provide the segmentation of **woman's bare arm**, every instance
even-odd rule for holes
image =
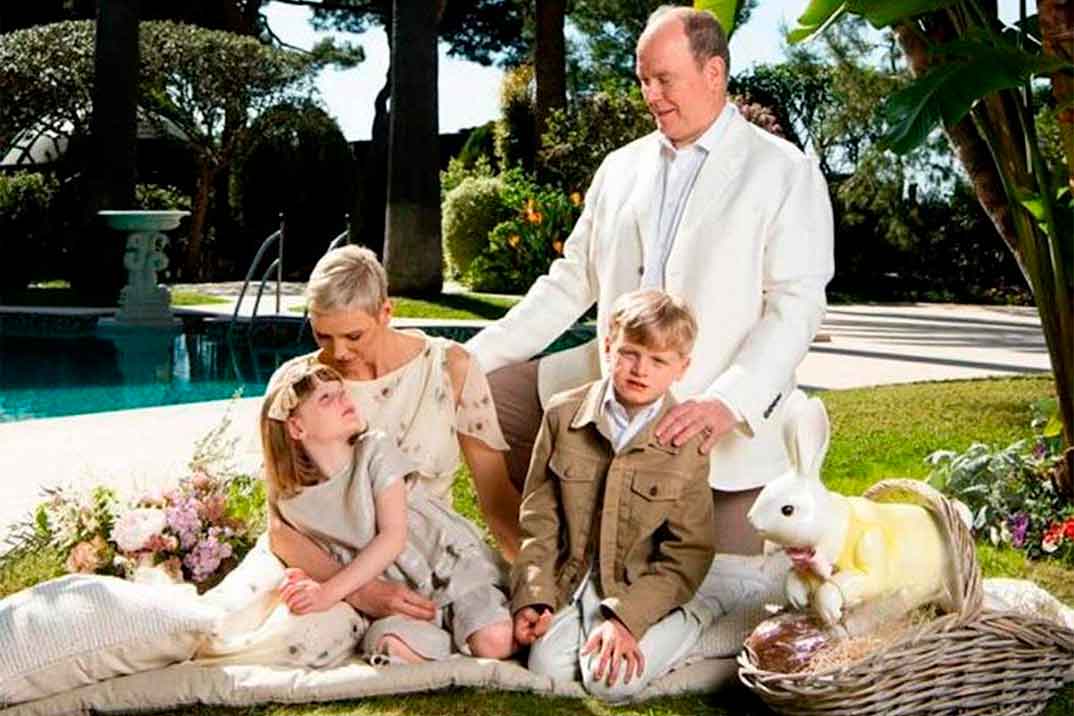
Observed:
[[[505,559],[512,563],[518,552],[520,543],[519,512],[521,496],[510,480],[504,453],[482,440],[459,431],[457,435],[460,447],[471,473],[480,508],[486,523],[496,540]],[[457,404],[461,401],[471,369],[476,367],[468,353],[461,346],[452,346],[448,351],[448,362],[447,369],[453,385],[455,400]],[[488,387],[479,371],[475,377],[483,384],[483,392],[488,393]]]
[[[503,453],[492,448],[479,439],[458,432],[459,443],[472,475],[480,509],[506,561],[513,562],[519,551],[521,535],[519,525],[519,509],[521,497],[510,480],[505,459]]]

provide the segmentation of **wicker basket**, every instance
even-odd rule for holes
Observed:
[[[756,656],[747,648],[739,657],[740,679],[774,710],[787,715],[904,716],[911,715],[1007,716],[1039,714],[1074,669],[1074,632],[1052,622],[1012,613],[983,610],[982,582],[973,539],[951,502],[922,482],[911,480],[885,480],[872,487],[865,496],[878,502],[906,502],[928,507],[947,530],[957,572],[951,585],[952,599],[946,614],[920,627],[912,628],[895,642],[854,663],[821,672],[783,674],[758,669]]]

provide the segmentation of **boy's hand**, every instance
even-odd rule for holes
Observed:
[[[293,614],[300,615],[316,612],[325,611],[341,601],[330,594],[323,584],[302,574],[296,575],[289,575],[285,584],[281,589],[281,598]],[[301,573],[301,569],[293,571]]]
[[[530,645],[546,633],[552,619],[552,614],[551,610],[544,608],[540,611],[532,607],[524,607],[515,614],[514,621],[514,639],[520,645]]]
[[[609,687],[614,686],[618,678],[621,659],[626,661],[625,670],[623,674],[623,684],[629,684],[632,678],[640,677],[645,668],[645,662],[635,637],[617,618],[613,617],[605,621],[593,631],[581,652],[582,655],[599,652],[599,657],[593,670],[592,675],[595,680],[600,681],[607,675],[606,682]]]

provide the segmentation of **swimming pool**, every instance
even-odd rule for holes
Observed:
[[[244,339],[229,341],[223,336],[182,332],[155,337],[143,336],[116,339],[98,336],[64,337],[3,336],[0,352],[0,422],[225,399],[240,391],[243,396],[261,395],[274,368],[286,359],[313,349],[312,340],[277,348],[258,347]]]
[[[245,397],[261,396],[274,369],[291,357],[311,351],[316,347],[307,329],[299,340],[298,322],[291,321],[251,336],[239,335],[229,339],[222,327],[188,321],[177,334],[147,332],[125,335],[96,333],[88,335],[22,335],[0,332],[0,422],[5,422],[232,398],[238,390]],[[425,326],[428,333],[464,341],[479,328],[473,325]],[[559,350],[592,338],[592,326],[575,326],[554,343],[550,350]]]

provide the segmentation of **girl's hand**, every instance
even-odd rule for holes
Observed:
[[[540,611],[532,607],[524,607],[515,614],[514,621],[514,637],[516,642],[521,645],[530,645],[546,633],[552,619],[552,613],[550,609],[545,608]]]
[[[326,589],[325,585],[309,578],[290,581],[281,589],[281,598],[293,614],[300,615],[327,610],[340,601]]]
[[[599,660],[595,660],[592,675],[595,680],[600,681],[607,674],[606,682],[609,687],[615,685],[618,676],[621,661],[626,660],[623,683],[628,685],[633,677],[639,677],[645,668],[644,657],[640,651],[636,638],[619,620],[613,617],[605,621],[593,631],[581,652],[582,655],[599,652]]]

